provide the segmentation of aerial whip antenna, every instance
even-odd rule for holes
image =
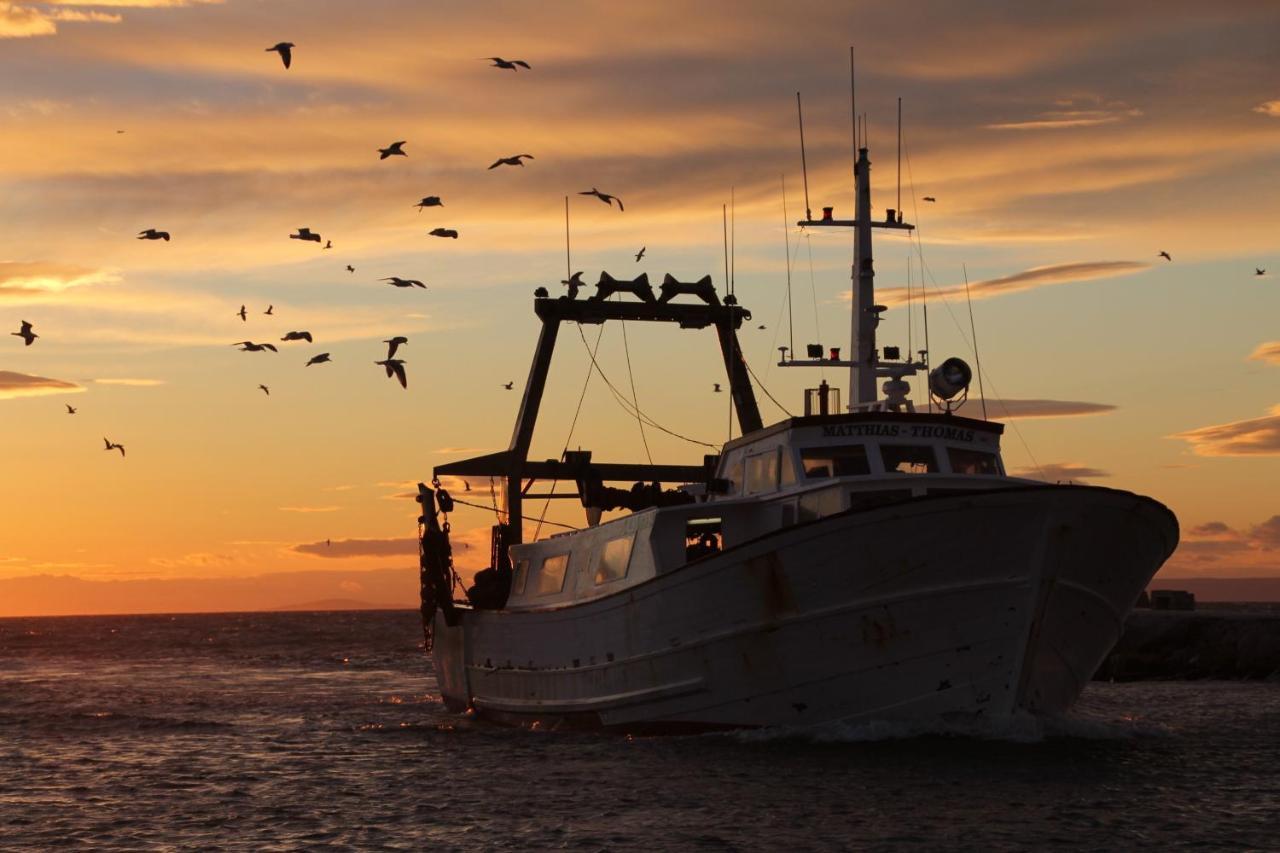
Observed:
[[[567,195],[564,197],[565,209],[565,231],[566,253],[566,280],[572,280],[572,274],[570,252],[569,206],[569,199]]]
[[[812,217],[808,191],[807,174],[807,167],[803,127],[803,120],[800,91],[796,93],[802,161],[802,170],[805,200],[806,220],[811,221]]]
[[[966,298],[968,304],[968,308],[975,359],[975,363],[978,376],[979,389],[984,421],[987,420],[987,410],[985,402],[985,394],[983,390],[983,383],[981,365],[973,314],[967,270],[967,266],[962,264],[964,274]]]
[[[902,209],[901,202],[901,172],[902,150],[902,98],[899,96],[897,106],[897,209],[900,213]]]
[[[782,185],[782,200],[784,219],[784,245],[786,253],[786,266],[789,345],[788,350],[794,359],[794,332],[792,304],[791,256],[789,246],[789,221],[787,213],[785,183],[785,174],[781,177]]]

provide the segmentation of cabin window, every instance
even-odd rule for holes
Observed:
[[[568,553],[544,558],[538,577],[536,595],[547,595],[561,592],[563,588],[569,559]]]
[[[523,595],[526,587],[530,564],[528,559],[521,559],[516,562],[512,584],[514,594],[519,595]]]
[[[809,448],[801,449],[801,457],[806,478],[811,479],[863,475],[871,473],[865,445],[857,445]]]
[[[999,463],[996,455],[988,452],[963,448],[949,447],[947,451],[952,473],[970,475],[1000,475]]]
[[[746,464],[746,493],[750,494],[771,491],[777,488],[779,480],[779,467],[778,448],[774,449],[768,452],[747,457]]]
[[[722,518],[695,518],[687,520],[685,536],[686,560],[690,562],[718,553],[723,549]]]
[[[729,494],[737,494],[741,492],[744,479],[744,464],[741,456],[738,456],[726,470],[726,478],[730,483]]]
[[[910,474],[933,473],[939,470],[936,456],[933,447],[926,445],[922,446],[885,444],[881,446],[881,450],[884,468],[887,473],[906,473]]]
[[[799,522],[813,521],[840,512],[843,508],[841,489],[833,487],[809,492],[801,495],[798,501],[798,518]]]
[[[634,535],[626,536],[607,541],[599,554],[597,567],[594,576],[594,584],[599,585],[624,578],[628,571]]]

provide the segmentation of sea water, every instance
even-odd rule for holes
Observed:
[[[411,612],[347,612],[0,619],[0,849],[165,849],[644,850],[1038,849],[1051,848],[1122,850],[1196,846],[1272,849],[1280,848],[1280,684],[1215,682],[1093,683],[1071,715],[1042,725],[1028,721],[1001,732],[970,732],[881,724],[652,738],[610,734],[509,729],[449,714],[439,702],[416,615]]]

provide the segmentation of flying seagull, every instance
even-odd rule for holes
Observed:
[[[721,393],[722,391],[720,383],[713,383],[714,387],[714,392],[717,393]]]
[[[923,201],[927,202],[932,203],[936,202],[936,198],[931,196],[923,196]]]
[[[429,236],[458,239],[458,231],[455,229],[451,229],[438,227],[429,232]]]
[[[314,356],[307,362],[305,366],[310,366],[314,364],[318,364],[330,362],[330,355],[327,351]]]
[[[264,384],[259,384],[257,387],[264,392],[265,395],[270,396],[270,392],[268,387]]]
[[[613,201],[617,201],[620,211],[624,210],[623,204],[621,200],[615,196],[600,191],[594,187],[589,191],[582,191],[577,194],[595,196],[603,202],[611,206]]]
[[[1255,268],[1255,274],[1258,276],[1263,276],[1266,274],[1266,270],[1263,268]]]
[[[420,214],[423,208],[429,207],[443,206],[442,200],[437,196],[428,196],[423,198],[419,203],[413,206],[419,208]]]
[[[332,247],[332,241],[328,240],[323,247],[323,249],[331,249]]]
[[[579,289],[584,286],[581,280],[582,271],[577,271],[572,274],[568,280],[561,280],[561,284],[569,287],[569,299],[576,299]]]
[[[394,276],[391,277],[380,279],[380,280],[389,282],[393,286],[401,288],[419,287],[426,290],[426,285],[418,280],[404,279]]]
[[[385,367],[387,377],[394,377],[399,381],[403,388],[407,389],[407,378],[404,366],[405,362],[402,360],[391,358],[385,360],[375,362],[376,365],[380,365]]]
[[[517,66],[521,67],[527,70],[531,70],[529,64],[522,60],[506,60],[499,57],[489,57],[484,59],[492,61],[492,67],[509,70],[518,70]]]
[[[104,450],[108,451],[115,450],[119,450],[122,457],[125,457],[125,447],[121,444],[112,442],[108,439],[104,438],[104,443],[105,445]]]
[[[395,337],[382,341],[388,345],[387,359],[393,359],[400,345],[407,345],[408,341],[407,337],[401,336],[395,336]]]
[[[242,341],[231,345],[234,346],[240,346],[240,351],[249,352],[259,352],[264,350],[268,350],[274,352],[278,352],[275,346],[269,343],[264,343],[260,344],[249,341]]]
[[[391,156],[407,156],[407,153],[402,150],[402,146],[407,142],[402,140],[400,141],[395,141],[385,148],[378,149],[380,156],[379,160],[384,160]]]
[[[1169,253],[1165,251],[1158,252],[1158,257],[1163,257],[1167,261],[1171,261],[1171,257]]]
[[[292,49],[295,45],[289,42],[281,42],[264,50],[267,52],[278,52],[285,68],[289,70],[291,63],[291,53]]]
[[[69,404],[66,404],[67,414],[72,415],[77,414],[77,409]]]
[[[346,269],[349,273],[353,273],[355,272],[355,268],[351,265],[347,264],[349,265],[346,265]]]
[[[9,334],[23,338],[26,346],[30,346],[33,342],[39,336],[32,331],[32,323],[25,321],[21,321],[20,330]]]
[[[304,340],[309,343],[313,342],[312,334],[308,331],[291,331],[281,338],[281,341],[291,341]]]
[[[534,159],[533,155],[527,154],[518,154],[508,157],[500,158],[487,168],[491,170],[501,165],[520,166],[524,167],[523,159]]]
[[[510,381],[503,385],[504,389],[509,390],[513,390],[514,382]]]
[[[264,315],[272,316],[274,307],[273,304],[269,304],[268,309],[264,311]]]
[[[246,306],[242,304],[239,310],[236,314],[242,319],[242,322],[247,322],[247,315]]]
[[[289,235],[290,239],[294,239],[306,241],[321,242],[321,235],[317,233],[313,233],[309,228],[304,227],[300,227],[297,234],[293,234]]]
[[[641,246],[643,247],[636,253],[635,257],[635,261],[638,262],[645,256],[646,247]]]
[[[170,234],[166,231],[159,231],[153,228],[149,228],[139,233],[137,239],[144,240],[159,240],[170,241]]]

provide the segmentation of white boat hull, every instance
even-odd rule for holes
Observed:
[[[1000,720],[1021,711],[1047,715],[1069,709],[1119,637],[1131,606],[1178,542],[1177,520],[1160,503],[1126,492],[1090,487],[1044,486],[925,498],[871,510],[848,512],[774,532],[602,599],[539,610],[464,610],[455,628],[436,615],[434,665],[444,700],[451,707],[510,723],[669,730],[808,724],[839,720],[931,720],[958,716]]]

